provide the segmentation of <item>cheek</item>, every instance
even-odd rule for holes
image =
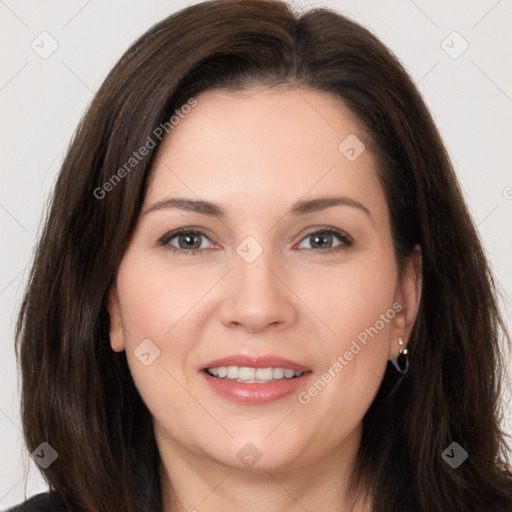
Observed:
[[[169,396],[179,399],[183,391],[178,383],[195,374],[189,363],[191,355],[195,348],[193,340],[199,340],[202,322],[196,321],[198,316],[203,314],[207,300],[203,297],[218,279],[212,272],[185,272],[175,268],[171,269],[165,263],[132,251],[123,261],[118,271],[117,286],[120,299],[124,331],[125,349],[130,370],[139,392],[152,412],[161,410],[163,402],[170,403]],[[149,352],[150,356],[141,357]]]
[[[322,284],[321,293],[316,293],[318,298],[315,305],[318,311],[318,315],[330,329],[330,333],[326,331],[325,341],[333,348],[340,349],[346,346],[361,333],[377,324],[378,334],[387,335],[391,325],[388,320],[394,319],[394,309],[387,314],[393,304],[397,285],[397,277],[393,262],[375,261],[370,260],[349,266],[332,273],[329,277],[321,280]],[[384,323],[381,319],[381,315],[385,315]],[[315,296],[312,290],[310,297]]]
[[[321,367],[316,384],[300,397],[303,404],[311,403],[312,408],[323,411],[326,417],[338,416],[347,418],[347,429],[353,422],[361,419],[375,397],[387,364],[392,324],[399,308],[395,303],[395,295],[397,275],[394,269],[394,261],[376,257],[373,261],[351,266],[350,271],[338,271],[328,280],[324,280],[327,286],[321,303],[316,304],[319,308],[318,316],[329,326],[330,330],[321,329],[324,334],[318,341],[319,350],[316,355]]]
[[[172,332],[179,323],[194,314],[194,306],[208,290],[211,285],[207,276],[202,277],[200,273],[181,272],[177,269],[170,270],[164,262],[132,256],[123,263],[119,270],[118,277],[118,289],[121,300],[123,320],[128,336],[127,341],[131,344],[137,343],[140,337],[158,340],[168,339],[172,337]]]
[[[307,418],[313,416],[324,418],[321,426],[314,425],[326,446],[333,446],[351,433],[361,421],[376,396],[387,364],[391,326],[397,310],[393,308],[396,276],[389,266],[384,273],[384,267],[375,262],[374,266],[366,265],[360,269],[353,267],[351,272],[339,273],[328,282],[328,288],[322,303],[322,311],[318,314],[335,333],[330,332],[322,326],[317,330],[324,333],[318,337],[315,357],[319,363],[316,379],[297,398],[303,409],[299,409],[307,426]]]

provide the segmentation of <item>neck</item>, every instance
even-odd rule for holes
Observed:
[[[369,500],[365,501],[363,493],[349,494],[349,480],[360,439],[359,427],[343,445],[314,461],[302,465],[298,463],[289,465],[286,469],[280,468],[242,469],[223,465],[206,457],[191,452],[160,435],[156,435],[162,459],[161,473],[164,508],[164,512],[186,511],[191,512],[233,512],[241,510],[245,512],[301,512],[312,510],[321,510],[325,512],[372,512]]]

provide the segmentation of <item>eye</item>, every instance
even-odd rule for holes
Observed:
[[[202,247],[201,238],[202,237],[209,239],[206,234],[200,231],[188,228],[181,228],[183,229],[176,230],[165,235],[158,241],[158,245],[167,247],[172,250],[173,253],[180,253],[189,255],[193,255],[204,250],[206,247]],[[178,248],[170,242],[175,239],[177,240]]]
[[[311,252],[331,252],[345,249],[353,245],[354,241],[348,234],[340,230],[333,228],[325,227],[310,233],[303,238],[302,241],[311,240],[310,244],[312,248],[306,248],[306,251]],[[342,242],[336,246],[332,246],[332,241],[335,237]]]

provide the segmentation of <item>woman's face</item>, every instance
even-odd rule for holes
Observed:
[[[420,293],[418,254],[409,260],[409,270],[400,281],[392,243],[388,207],[376,173],[376,165],[359,126],[340,101],[329,95],[309,90],[253,89],[244,93],[205,92],[196,98],[197,105],[173,127],[160,147],[152,169],[148,191],[136,229],[121,263],[109,303],[112,349],[124,350],[136,385],[153,418],[159,450],[167,457],[235,468],[296,469],[315,462],[340,460],[340,454],[352,453],[358,445],[362,418],[376,395],[389,358],[398,357],[400,336],[407,343],[416,315]]]

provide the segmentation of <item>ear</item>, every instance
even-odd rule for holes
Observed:
[[[422,284],[422,263],[421,246],[416,244],[407,260],[402,277],[398,284],[395,296],[395,304],[394,308],[397,313],[393,319],[392,323],[391,336],[389,351],[389,358],[397,358],[399,355],[400,348],[405,348],[408,344],[413,327],[416,320],[421,298]],[[404,342],[402,347],[397,343],[400,336]]]
[[[113,285],[108,292],[107,301],[107,306],[110,317],[110,342],[112,349],[117,352],[121,352],[125,348],[124,343],[124,337],[122,325],[122,320],[119,300],[116,287]]]

